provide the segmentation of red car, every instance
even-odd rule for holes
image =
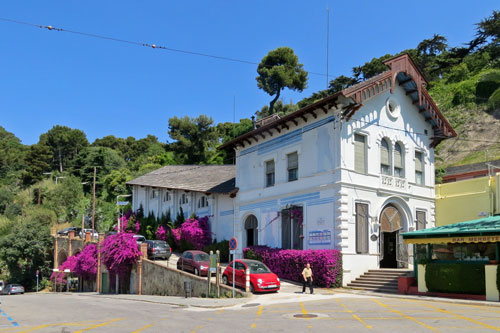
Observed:
[[[199,276],[207,276],[209,268],[210,262],[210,256],[206,253],[202,251],[191,250],[189,251],[185,251],[179,259],[177,263],[177,269],[185,271],[185,270],[190,271]]]
[[[250,286],[251,292],[279,291],[280,287],[280,280],[277,275],[273,273],[266,265],[259,261],[247,259],[235,260],[235,285],[245,288],[246,279],[245,278],[245,271],[248,267],[250,271]],[[231,262],[223,272],[223,284],[232,284],[233,274],[233,262]]]

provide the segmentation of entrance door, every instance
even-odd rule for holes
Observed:
[[[396,232],[383,232],[382,236],[383,238],[383,254],[384,254],[383,258],[380,262],[380,268],[397,268],[397,239],[399,232],[395,231]]]
[[[247,246],[254,246],[258,245],[258,223],[257,218],[253,215],[251,215],[246,218],[245,222],[245,226],[247,239]]]
[[[281,214],[282,224],[282,249],[292,249],[303,250],[303,207],[293,207],[288,209],[282,210]]]

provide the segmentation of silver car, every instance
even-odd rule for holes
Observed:
[[[21,293],[19,294],[24,294],[25,291],[23,286],[22,286],[18,284],[9,284],[5,286],[2,291],[2,294],[6,294],[10,295],[15,294]]]

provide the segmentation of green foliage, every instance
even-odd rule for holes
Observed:
[[[493,92],[489,98],[488,103],[488,105],[489,109],[493,110],[500,109],[500,88],[499,88]]]
[[[225,240],[218,242],[215,239],[214,242],[203,249],[204,252],[209,253],[210,253],[211,250],[215,254],[218,249],[220,252],[220,262],[224,263],[229,262],[229,241]]]
[[[43,207],[51,209],[57,216],[59,222],[69,222],[74,220],[78,215],[78,205],[84,196],[83,189],[79,178],[72,176],[68,176],[59,180],[58,184],[49,190],[43,203]]]
[[[271,96],[276,96],[270,103],[269,110],[270,115],[274,113],[274,105],[279,98],[281,91],[285,88],[301,92],[307,87],[308,73],[303,69],[303,65],[298,62],[298,57],[290,47],[280,47],[269,52],[261,61],[258,66],[257,71],[259,75],[256,77],[258,88],[262,89]]]
[[[433,263],[429,263],[426,267],[425,279],[427,287],[430,291],[448,293],[471,294],[485,295],[485,271],[484,264],[475,264],[453,263],[447,264]]]
[[[382,62],[394,56],[390,55],[392,54],[387,54],[379,58],[373,58],[370,62],[366,62],[364,65],[355,67],[352,69],[354,78],[358,81],[366,80],[383,72],[389,68]]]
[[[24,168],[25,148],[17,137],[0,126],[0,184],[5,184],[9,183],[12,184],[15,177],[11,177]]]
[[[182,164],[205,164],[216,154],[215,149],[218,142],[217,133],[213,124],[213,119],[205,115],[201,115],[196,118],[191,118],[187,116],[181,118],[175,117],[169,119],[169,129],[168,134],[175,142],[171,143],[169,148],[177,157]]]
[[[51,162],[53,158],[53,154],[49,146],[44,144],[37,144],[30,146],[27,154],[26,159],[27,168],[25,173],[23,179],[24,184],[29,185],[39,181],[47,177],[44,173],[47,173],[51,171]]]
[[[49,227],[57,223],[58,223],[58,217],[54,211],[45,207],[30,207],[25,210],[25,220],[32,222],[35,224]]]
[[[181,207],[180,207],[175,220],[174,223],[175,228],[177,228],[181,226],[185,221],[186,220],[184,214],[183,208]]]
[[[283,101],[279,100],[274,104],[274,109],[271,111],[270,107],[266,105],[259,111],[256,112],[257,119],[262,119],[267,117],[273,114],[278,114],[279,116],[283,116],[298,110],[299,109],[298,105],[294,104],[291,102],[287,104],[284,104]]]
[[[132,179],[129,169],[124,168],[117,170],[113,170],[108,174],[104,176],[102,181],[103,185],[103,191],[102,195],[104,199],[111,202],[111,201],[115,200],[118,195],[129,193],[129,189],[127,187],[126,182]]]
[[[500,86],[500,70],[493,70],[487,72],[481,76],[476,86],[476,95],[480,103],[481,102],[486,102],[496,89],[497,90]]]
[[[47,145],[50,149],[54,158],[53,160],[52,167],[59,170],[61,172],[68,166],[73,158],[78,155],[81,150],[89,145],[85,134],[80,130],[71,128],[64,126],[56,125],[46,133],[41,135],[39,143]]]
[[[37,269],[40,270],[42,276],[50,276],[50,270],[52,257],[52,253],[50,250],[52,246],[52,238],[48,227],[38,224],[34,221],[25,221],[25,222],[14,226],[11,234],[16,237],[8,236],[0,239],[0,258],[7,266],[12,280],[25,286],[28,290],[32,290],[35,286],[34,276]]]

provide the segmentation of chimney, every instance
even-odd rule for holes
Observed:
[[[255,116],[252,115],[251,118],[253,125],[253,129],[256,129],[256,125]]]

